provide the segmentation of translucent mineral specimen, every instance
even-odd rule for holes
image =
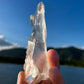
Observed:
[[[47,53],[46,42],[46,29],[45,18],[45,14],[44,16],[45,11],[44,4],[41,2],[40,2],[37,7],[37,9],[35,15],[31,15],[30,17],[30,21],[33,28],[33,31],[28,42],[28,47],[27,49],[25,62],[24,66],[25,74],[28,81],[29,79],[30,83],[31,84],[31,82],[34,84],[35,84],[41,81],[42,80],[46,80],[44,79],[48,78],[48,70],[49,68],[47,60],[46,51]]]

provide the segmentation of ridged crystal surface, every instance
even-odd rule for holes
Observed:
[[[48,78],[48,67],[49,69],[48,65],[46,53],[47,52],[46,43],[46,30],[45,15],[44,16],[45,11],[44,4],[41,2],[40,2],[37,7],[37,9],[35,15],[31,15],[30,17],[30,21],[33,28],[33,31],[28,42],[28,47],[27,49],[25,62],[24,67],[26,77],[30,82],[30,83],[32,82],[34,84],[40,82],[42,80],[46,80],[44,79]]]

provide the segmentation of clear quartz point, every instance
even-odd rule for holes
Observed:
[[[45,11],[44,4],[41,2],[40,2],[37,7],[37,9],[35,15],[31,15],[30,17],[30,21],[33,28],[33,31],[28,42],[28,47],[26,53],[26,57],[24,67],[26,79],[29,80],[30,84],[32,83],[34,84],[38,83],[42,80],[44,80],[48,78],[48,71],[49,67],[46,54],[47,50],[46,45],[46,30],[45,15],[44,16]]]

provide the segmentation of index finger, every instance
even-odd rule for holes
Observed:
[[[58,54],[54,49],[50,49],[47,53],[47,57],[49,64],[50,67],[55,67],[59,68],[59,58]]]

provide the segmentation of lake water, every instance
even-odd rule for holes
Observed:
[[[0,64],[0,84],[16,84],[18,72],[23,70],[23,65],[8,64],[7,64]],[[67,66],[61,66],[60,69],[65,81],[65,84],[84,84],[84,68],[71,67]]]

